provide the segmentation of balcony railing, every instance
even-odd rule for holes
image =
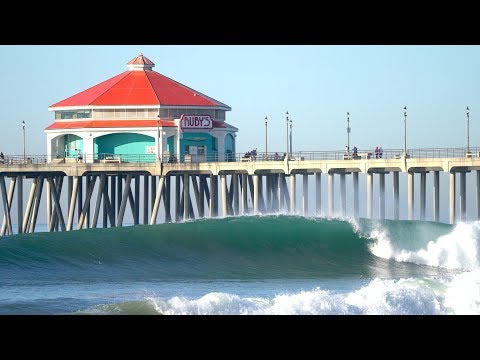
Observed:
[[[158,159],[156,154],[84,154],[80,157],[64,157],[52,156],[49,160],[47,155],[25,155],[4,155],[0,160],[0,165],[47,165],[85,163],[155,163],[159,160],[163,163],[216,162],[232,162],[271,161],[284,162],[286,155],[282,152],[262,152],[255,155],[245,153],[225,154],[222,161],[219,154],[197,155],[183,154],[179,158],[175,155],[162,156]],[[363,159],[377,160],[403,159],[403,149],[384,149],[382,154],[377,156],[372,149],[358,149],[356,155],[351,151],[347,153],[343,151],[296,151],[288,156],[288,161],[334,160],[342,160],[347,161]],[[480,158],[480,147],[472,147],[468,153],[465,148],[431,148],[407,149],[407,158],[411,159],[454,158]]]

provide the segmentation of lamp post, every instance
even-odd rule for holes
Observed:
[[[268,146],[267,128],[268,119],[266,115],[265,120],[265,157],[266,161],[268,159],[267,154],[268,156],[267,144]]]
[[[157,117],[157,151],[157,155],[158,161],[164,160],[160,158],[160,129],[159,131],[160,125],[160,110],[159,108],[159,113]],[[163,144],[162,145],[163,147]]]
[[[350,123],[349,116],[350,116],[349,112],[346,113],[347,117],[347,154],[349,154],[350,150],[350,128],[349,121]]]
[[[407,109],[405,105],[404,110],[404,156],[406,159],[407,155],[406,136],[406,125]]]
[[[288,161],[289,145],[288,147],[289,141],[288,136],[289,136],[288,132],[289,118],[288,116],[289,114],[287,110],[286,115],[286,151],[285,155],[286,155]]]
[[[467,153],[471,152],[469,150],[469,108],[467,105],[466,109],[467,123]]]
[[[289,121],[290,123],[290,157],[291,157],[293,152],[292,150],[293,146],[292,135],[292,121],[291,117]]]
[[[26,158],[25,137],[25,121],[22,121],[23,135],[23,159],[25,163]]]

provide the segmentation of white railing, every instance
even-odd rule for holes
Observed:
[[[153,154],[83,154],[81,158],[73,157],[62,157],[54,156],[50,159],[45,155],[5,155],[0,160],[0,166],[5,165],[49,165],[83,163],[152,163],[159,161],[164,163],[203,162],[239,162],[262,161],[275,161],[282,162],[286,160],[287,155],[283,152],[264,152],[255,154],[248,153],[224,154],[223,161],[217,153],[206,155],[182,155],[178,159],[176,155],[164,155],[159,159]],[[358,149],[356,155],[352,152],[338,151],[295,151],[288,156],[288,161],[334,160],[343,160],[348,161],[362,159],[369,159],[373,160],[380,159],[403,159],[403,149],[384,149],[381,154],[376,155],[374,150],[370,149]],[[480,157],[480,147],[471,147],[467,153],[466,148],[433,148],[411,149],[407,149],[407,158],[476,158]]]

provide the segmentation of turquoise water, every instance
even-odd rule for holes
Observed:
[[[451,314],[480,312],[480,283],[478,253],[480,222],[462,223],[455,226],[431,222],[325,218],[278,215],[267,215],[196,220],[190,222],[102,229],[92,229],[52,233],[43,232],[9,236],[0,239],[0,314]]]

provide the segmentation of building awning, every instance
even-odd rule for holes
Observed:
[[[44,130],[83,129],[114,128],[128,128],[157,127],[157,120],[93,120],[81,121],[75,120],[77,121],[56,121]],[[158,125],[161,127],[176,127],[175,121],[161,119]],[[227,128],[227,124],[223,122],[212,120],[212,124],[214,128]]]
[[[57,121],[50,125],[45,130],[77,129],[90,128],[128,128],[132,127],[136,128],[141,127],[157,127],[157,120],[96,120],[80,121]],[[175,127],[176,125],[173,121],[165,120],[160,120],[160,127]]]

